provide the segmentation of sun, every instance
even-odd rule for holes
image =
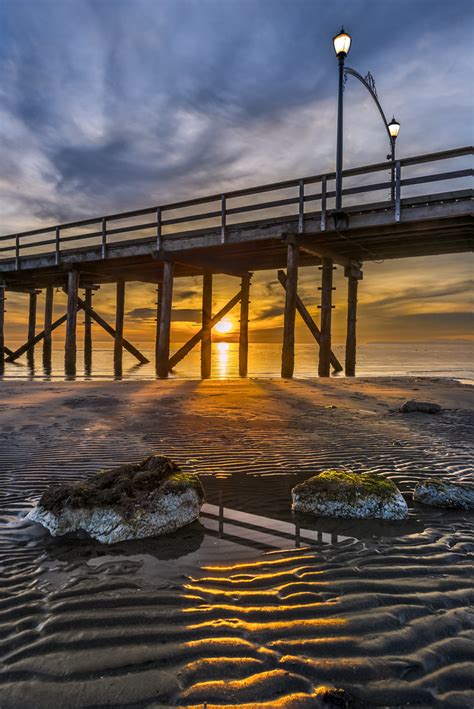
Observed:
[[[228,319],[224,319],[220,321],[215,325],[215,329],[218,333],[222,334],[226,334],[230,332],[233,328],[233,322]]]

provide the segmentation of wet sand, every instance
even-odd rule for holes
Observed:
[[[413,504],[409,494],[418,480],[437,474],[458,481],[471,479],[473,388],[446,380],[384,378],[369,380],[260,380],[240,381],[4,382],[0,384],[0,485],[1,507],[0,552],[0,707],[204,707],[329,707],[323,700],[325,687],[344,688],[354,699],[354,706],[470,707],[474,706],[472,584],[473,519],[466,513],[438,510]],[[48,484],[58,480],[75,480],[100,468],[139,458],[157,451],[197,470],[208,497],[200,521],[168,537],[105,547],[93,542],[51,538],[43,529],[24,520],[26,514]],[[291,516],[290,488],[313,473],[334,466],[389,475],[407,496],[411,512],[407,522],[375,523]],[[434,401],[444,406],[440,416],[398,414],[397,407],[407,398]]]

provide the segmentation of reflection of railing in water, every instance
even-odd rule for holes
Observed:
[[[201,511],[200,520],[206,530],[206,534],[219,537],[242,545],[267,550],[306,546],[310,546],[316,543],[335,544],[352,538],[333,532],[322,532],[301,527],[297,520],[290,522],[262,516],[224,507],[222,503],[218,506],[205,503]],[[284,544],[285,541],[292,544]]]

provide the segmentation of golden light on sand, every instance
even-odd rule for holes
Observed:
[[[222,334],[226,334],[232,331],[233,327],[233,324],[231,320],[224,318],[215,325],[215,329],[218,333]]]

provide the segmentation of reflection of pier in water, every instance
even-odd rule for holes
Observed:
[[[201,509],[200,522],[205,528],[205,533],[231,542],[265,551],[269,551],[295,547],[311,546],[317,543],[334,544],[355,538],[332,532],[326,532],[302,527],[298,521],[290,522],[249,513],[225,507],[221,504],[219,506],[205,503]]]

